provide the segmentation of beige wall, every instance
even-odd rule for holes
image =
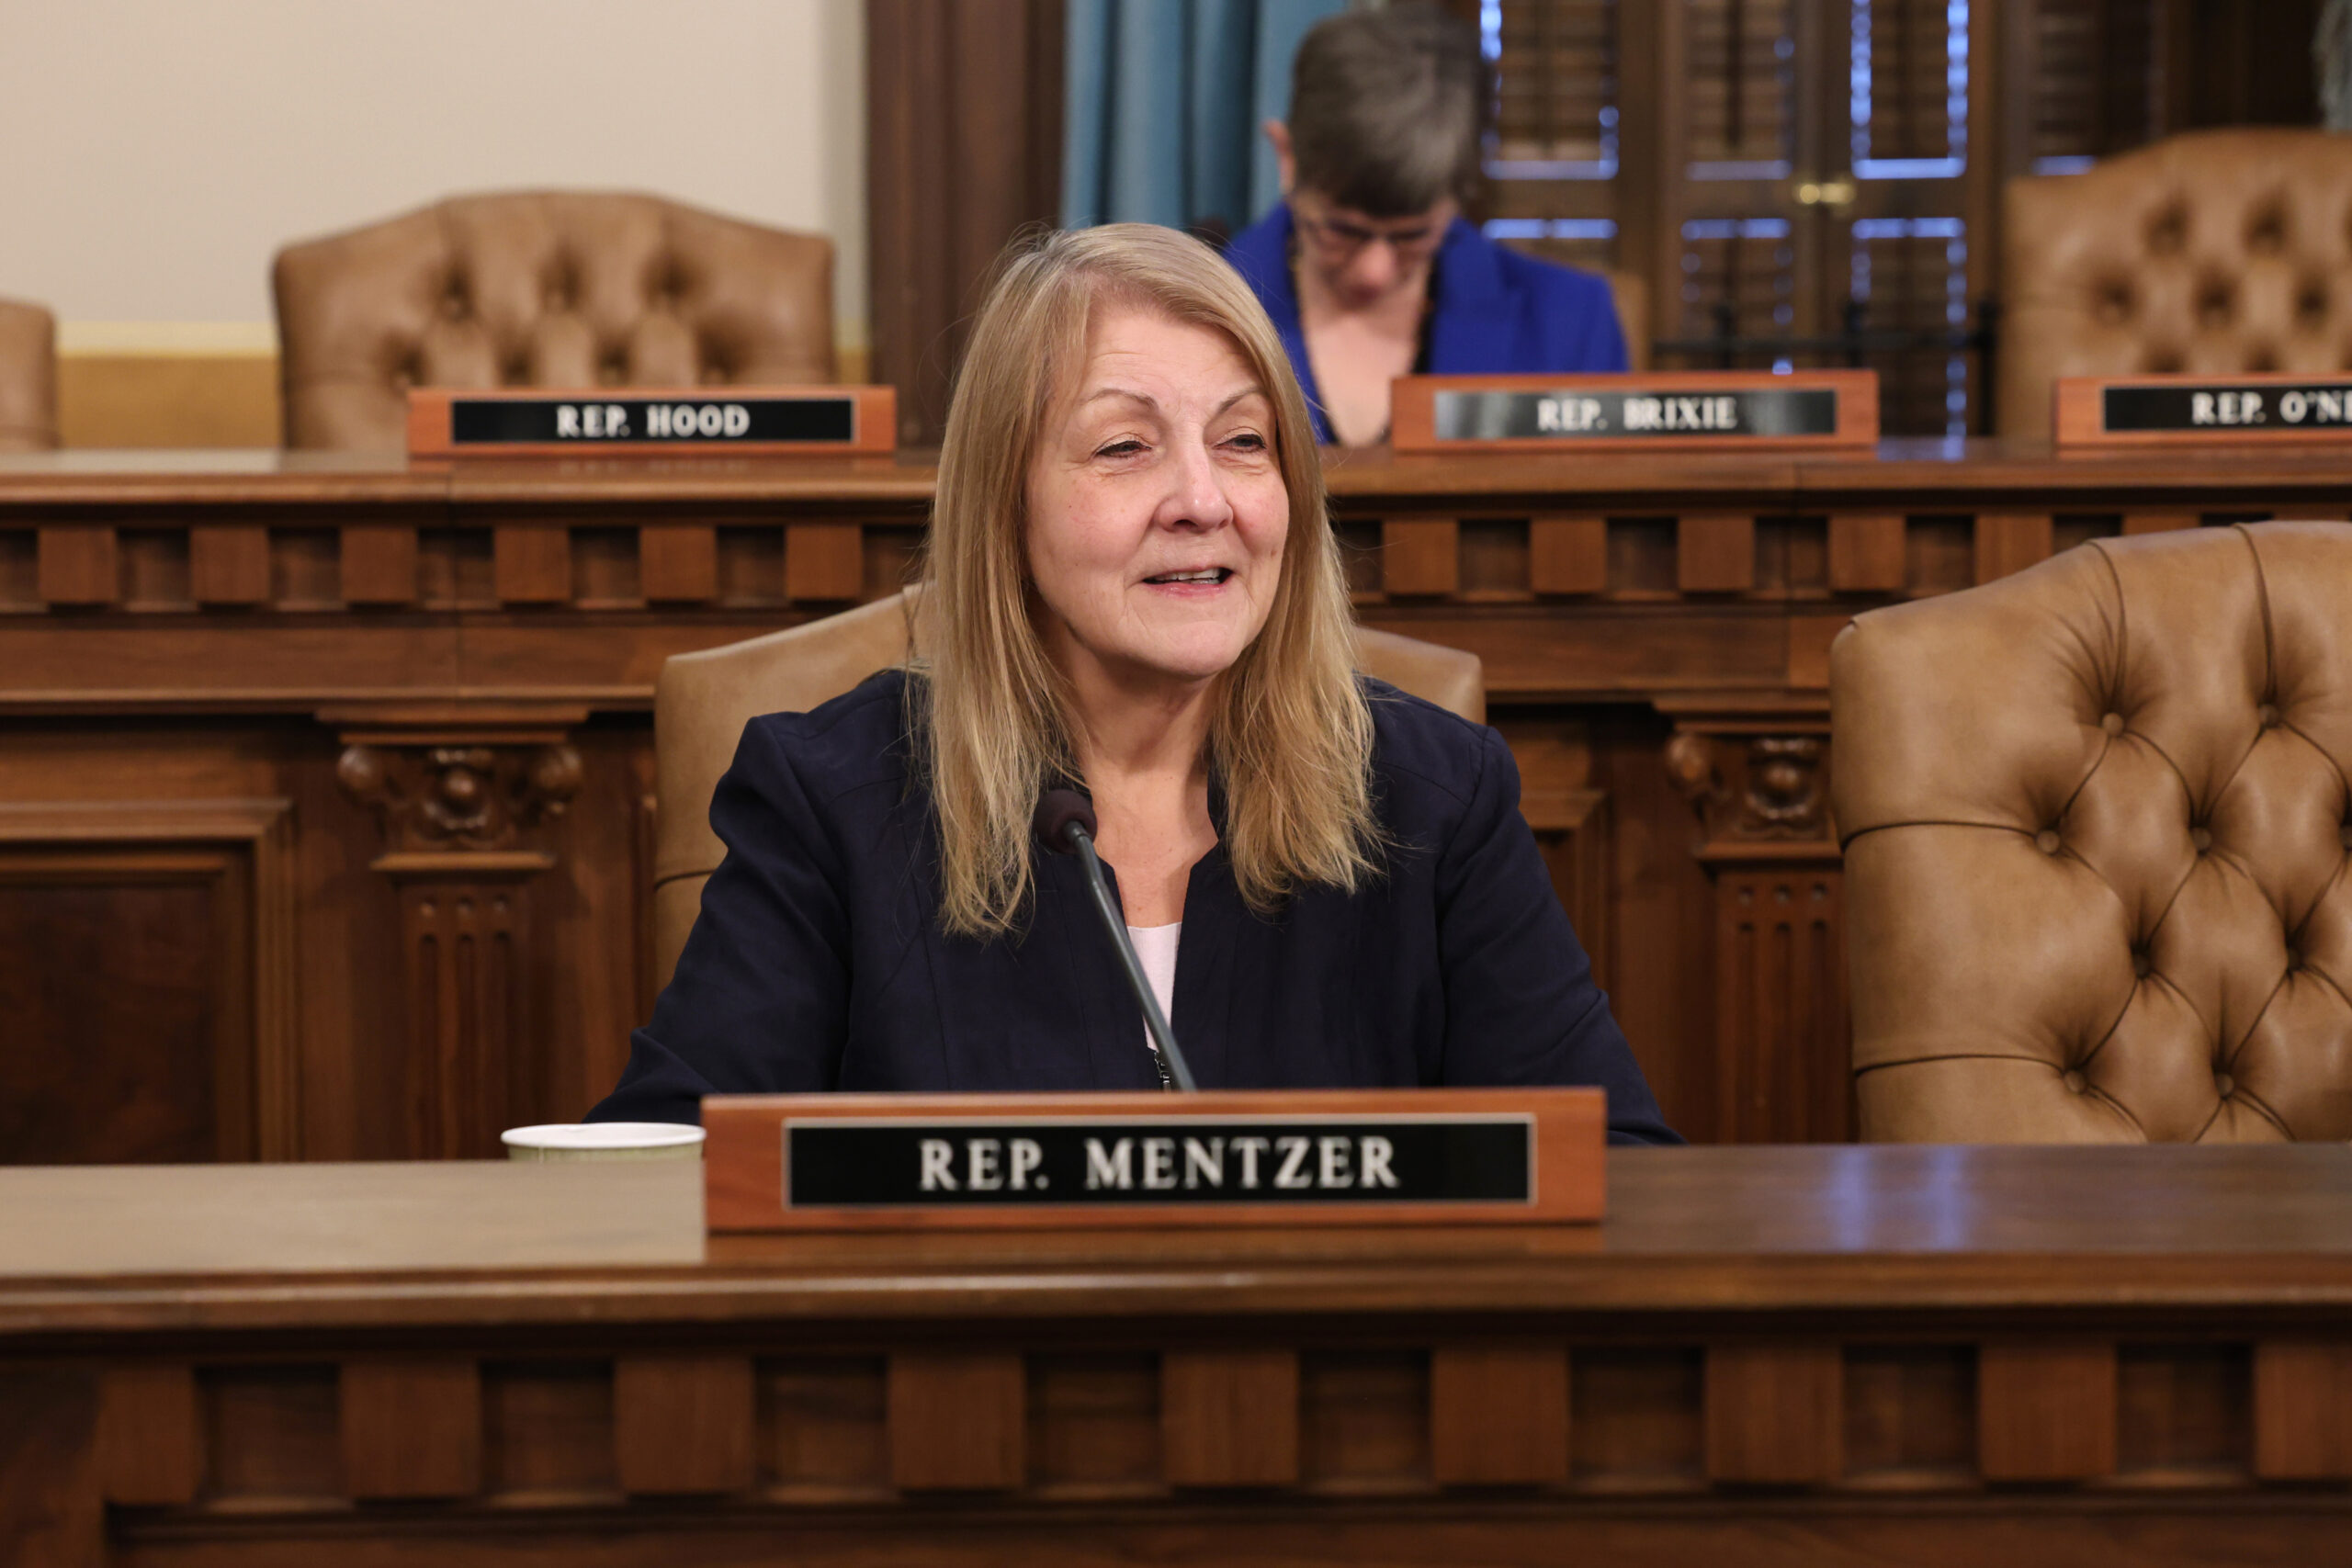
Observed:
[[[69,382],[76,356],[268,355],[268,258],[280,244],[380,218],[452,192],[531,186],[644,189],[777,226],[829,232],[837,243],[836,316],[847,369],[862,362],[866,340],[863,5],[857,0],[0,0],[0,293],[46,304],[58,314]]]

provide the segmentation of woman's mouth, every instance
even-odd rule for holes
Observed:
[[[1228,580],[1233,574],[1229,569],[1212,567],[1195,570],[1170,572],[1148,577],[1144,580],[1148,585],[1218,585]]]

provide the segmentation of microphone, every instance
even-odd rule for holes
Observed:
[[[1078,855],[1083,864],[1095,907],[1114,942],[1130,986],[1139,1002],[1149,1032],[1158,1048],[1157,1060],[1163,1088],[1195,1092],[1197,1086],[1139,960],[1125,923],[1123,913],[1112,892],[1093,842],[1098,822],[1088,797],[1074,789],[1057,788],[1045,792],[1033,819],[1037,836],[1052,852]]]

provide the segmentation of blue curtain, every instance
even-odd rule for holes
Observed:
[[[1062,219],[1068,228],[1110,221],[1144,221],[1229,234],[1257,218],[1279,195],[1275,160],[1257,129],[1264,119],[1287,114],[1291,61],[1300,39],[1319,18],[1345,8],[1348,0],[1066,0],[1067,59]]]

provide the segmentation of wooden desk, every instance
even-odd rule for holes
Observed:
[[[2352,1149],[1738,1148],[1612,1154],[1611,1218],[1604,1229],[819,1237],[703,1244],[696,1168],[436,1165],[0,1172],[0,1533],[14,1564],[187,1568],[472,1563],[1279,1562],[2168,1564],[2346,1561],[2352,1552]]]
[[[413,471],[396,462],[312,455],[64,453],[0,459],[0,996],[22,1050],[0,1054],[0,1160],[393,1157],[489,1153],[498,1125],[575,1116],[618,1076],[628,1029],[650,1009],[650,689],[662,658],[820,615],[897,589],[915,561],[933,474],[926,459],[592,462]],[[2256,515],[2345,515],[2352,455],[2317,451],[2062,459],[2032,446],[1894,442],[1864,457],[1341,457],[1329,479],[1361,613],[1374,625],[1475,649],[1487,660],[1492,716],[1521,759],[1527,816],[1670,1120],[1701,1139],[1837,1139],[1849,1125],[1840,874],[1827,813],[1826,647],[1855,610],[1986,581],[2087,538]]]

